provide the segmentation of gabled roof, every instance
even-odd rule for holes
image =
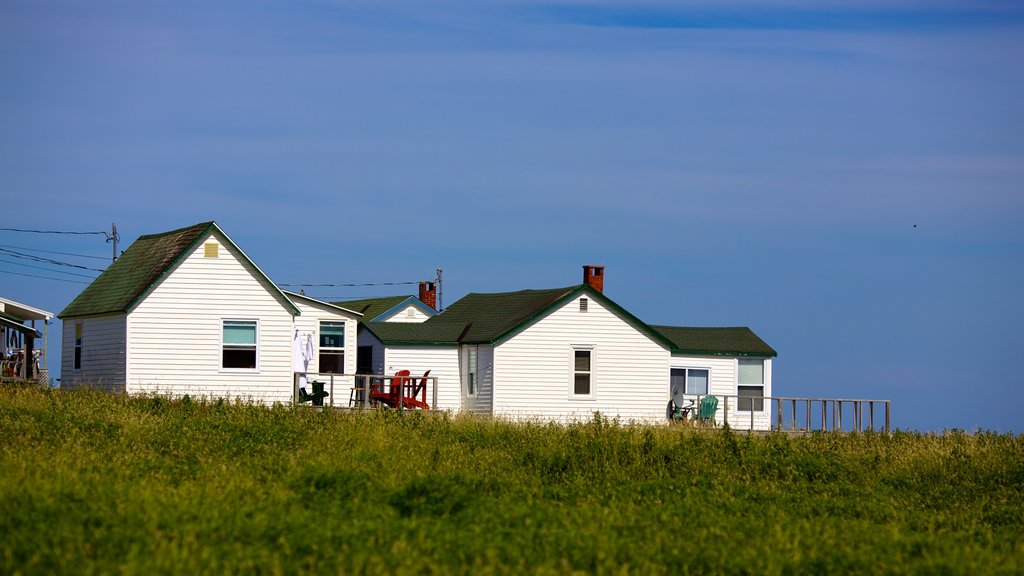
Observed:
[[[284,294],[293,300],[301,300],[315,305],[319,305],[338,311],[349,313],[358,316],[363,316],[360,312],[341,306],[338,304],[319,300],[300,293],[296,293],[291,291],[283,290]]]
[[[777,357],[777,352],[747,327],[692,327],[650,326],[662,334],[673,343],[672,352],[705,355]]]
[[[253,267],[257,275],[293,315],[300,315],[299,310],[220,228],[215,222],[211,221],[164,233],[141,236],[112,264],[66,307],[57,317],[63,318],[89,316],[113,313],[127,313],[183,259],[211,234],[215,234]]]
[[[385,297],[333,302],[337,306],[361,313],[365,322],[370,322],[374,321],[381,322],[386,320],[393,316],[408,305],[412,305],[429,317],[437,315],[437,311],[430,307],[414,296],[394,296]]]
[[[673,347],[671,342],[602,294],[585,284],[562,288],[485,294],[471,293],[450,306],[442,313],[422,323],[400,325],[376,322],[366,323],[366,328],[385,344],[451,345],[458,344],[499,344],[518,333],[552,310],[581,295],[585,295],[616,311],[637,329],[667,348]]]

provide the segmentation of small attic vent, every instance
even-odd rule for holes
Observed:
[[[217,258],[219,254],[219,244],[212,242],[204,244],[204,257],[209,258]]]
[[[580,312],[587,312],[588,308],[588,298],[580,298],[579,305]]]

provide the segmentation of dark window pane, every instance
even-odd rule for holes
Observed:
[[[321,352],[319,355],[319,371],[322,373],[329,373],[344,374],[344,353],[328,352]]]
[[[575,371],[590,371],[590,351],[575,351]]]
[[[762,386],[738,386],[738,409],[741,411],[763,411],[764,407],[764,402],[763,397],[764,390]]]
[[[574,394],[581,395],[590,395],[590,375],[583,373],[575,373],[574,388]]]
[[[81,369],[82,350],[80,346],[76,346],[74,350],[74,369]]]
[[[252,348],[224,348],[223,353],[223,368],[241,368],[252,369],[256,368],[256,350]]]

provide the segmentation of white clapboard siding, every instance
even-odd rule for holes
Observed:
[[[389,346],[386,350],[384,373],[391,375],[400,370],[409,370],[413,378],[420,377],[429,369],[431,377],[437,377],[437,405],[431,407],[437,410],[448,410],[457,411],[461,410],[460,378],[459,370],[458,347],[454,346]],[[428,387],[427,402],[432,404],[432,391]]]
[[[377,374],[384,374],[384,367],[385,349],[383,344],[368,330],[365,329],[360,331],[357,337],[357,347],[369,346],[372,348],[371,361],[372,373]]]
[[[94,388],[108,392],[124,392],[126,379],[126,317],[122,315],[101,317],[93,317],[76,320],[70,319],[62,322],[61,388],[67,389]],[[83,326],[81,370],[74,370],[75,338],[75,325],[80,322]]]
[[[357,314],[345,312],[329,306],[322,305],[299,298],[293,298],[295,305],[299,308],[301,315],[294,318],[294,328],[304,335],[312,334],[315,353],[314,359],[308,368],[309,372],[320,373],[319,359],[320,347],[320,322],[345,322],[344,373],[349,374],[355,374],[357,355]]]
[[[385,319],[384,322],[405,323],[421,323],[431,318],[411,303],[406,306],[395,313],[390,317]]]
[[[462,387],[463,409],[468,412],[486,415],[493,415],[493,401],[494,347],[490,345],[477,345],[477,372],[476,395],[472,397],[468,396],[468,385],[464,381]],[[463,370],[463,379],[467,376]]]
[[[719,402],[715,420],[720,426],[727,421],[732,428],[751,429],[751,413],[747,411],[739,411],[737,399],[737,374],[738,362],[736,357],[720,356],[673,355],[670,362],[672,368],[700,368],[710,370],[709,394],[718,396]],[[765,400],[765,410],[754,413],[753,430],[770,430],[771,403]],[[771,359],[765,359],[765,397],[771,396],[770,376]]]
[[[567,303],[495,348],[494,357],[493,414],[500,417],[567,421],[590,419],[597,410],[607,417],[618,417],[624,421],[664,422],[669,380],[669,351],[630,324],[623,318],[594,299],[590,299],[587,311],[581,312],[578,298]],[[592,399],[571,398],[573,374],[573,344],[592,348]]]
[[[128,392],[237,398],[267,403],[292,401],[292,360],[293,316],[253,267],[226,244],[212,236],[187,255],[128,315]],[[222,348],[222,324],[225,319],[254,320],[258,322],[258,368],[254,370],[225,370],[221,368]],[[203,244],[212,242],[220,244],[217,257],[205,258]]]

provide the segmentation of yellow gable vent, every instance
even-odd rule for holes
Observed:
[[[217,258],[219,253],[219,244],[213,242],[209,242],[204,245],[204,257],[209,258]]]

